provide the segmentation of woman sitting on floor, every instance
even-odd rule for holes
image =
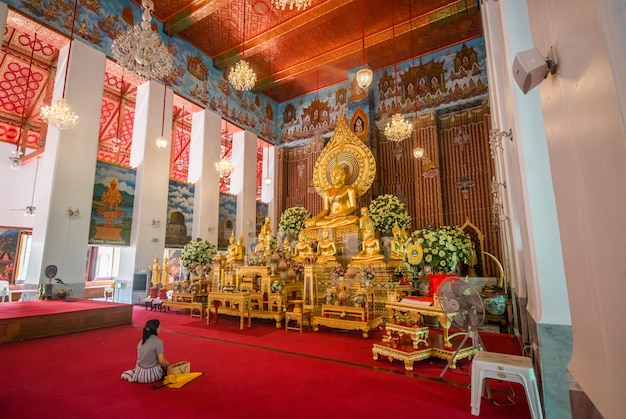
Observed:
[[[142,332],[142,340],[138,343],[137,350],[137,362],[134,369],[125,371],[120,377],[130,382],[149,383],[162,380],[165,374],[165,370],[169,364],[164,355],[164,348],[162,340],[157,337],[160,330],[160,321],[156,319],[152,319],[147,322]]]

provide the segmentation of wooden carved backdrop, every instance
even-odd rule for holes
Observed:
[[[375,197],[382,194],[394,194],[407,203],[408,211],[412,218],[411,231],[429,226],[455,225],[461,227],[468,218],[484,235],[484,250],[502,260],[499,233],[491,224],[492,199],[490,186],[494,171],[489,145],[489,108],[486,102],[477,106],[443,114],[429,113],[416,116],[413,137],[397,144],[386,140],[380,131],[373,128],[372,151],[378,163],[376,179],[369,192],[359,199],[359,206],[366,206]],[[277,210],[278,217],[286,209],[300,203],[314,215],[321,210],[321,199],[312,186],[312,173],[315,162],[323,150],[323,139],[317,139],[302,147],[280,149],[278,166],[282,168],[279,178]],[[498,267],[490,260],[484,260],[484,276],[498,276]],[[427,159],[421,161],[413,157],[413,149],[418,146],[424,148]],[[473,186],[467,186],[467,193],[463,193],[460,184],[465,181]]]

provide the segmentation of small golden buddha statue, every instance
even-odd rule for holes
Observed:
[[[329,227],[336,227],[354,224],[358,224],[358,217],[354,215],[357,209],[357,191],[353,186],[345,184],[346,173],[344,168],[339,165],[335,165],[330,169],[331,186],[321,194],[323,202],[323,207],[322,211],[304,223],[308,227],[324,226]]]
[[[154,262],[151,268],[151,282],[153,287],[157,287],[161,280],[161,268],[159,264],[159,258],[155,256],[154,261]]]
[[[322,230],[322,239],[318,242],[317,261],[318,263],[322,263],[335,262],[336,258],[337,251],[336,246],[334,240],[330,239],[330,232],[326,228]]]
[[[241,243],[237,243],[235,237],[234,233],[233,231],[229,239],[229,245],[227,249],[226,258],[226,265],[242,264],[244,260],[244,255],[245,249],[242,243],[243,242],[243,236],[240,237],[240,241]]]
[[[408,240],[408,236],[407,232],[399,227],[397,222],[392,229],[393,237],[390,244],[391,249],[390,260],[402,260],[406,252],[406,241]]]
[[[362,250],[356,255],[352,257],[352,262],[365,263],[369,263],[373,262],[384,261],[384,256],[381,252],[380,242],[375,237],[374,229],[371,226],[366,228],[363,232]]]
[[[291,254],[292,251],[288,236],[287,238],[286,236],[283,241],[282,248],[283,246],[283,252],[286,254]]]
[[[311,245],[308,241],[307,243],[305,235],[302,231],[299,234],[299,240],[296,244],[293,250],[293,259],[299,261],[304,262],[305,259],[313,255]]]
[[[361,211],[361,215],[359,219],[359,229],[360,231],[364,231],[366,227],[374,227],[373,222],[369,215],[369,208],[367,207],[362,207],[360,213]]]
[[[272,217],[266,216],[263,224],[260,230],[258,237],[257,244],[255,248],[255,254],[260,255],[266,256],[270,254],[271,244],[271,234],[272,228],[270,224],[271,218]]]

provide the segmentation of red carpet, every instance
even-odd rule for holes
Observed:
[[[251,330],[238,331],[238,320],[222,315],[218,324],[201,327],[202,320],[190,318],[188,314],[147,312],[136,306],[133,315],[134,326],[126,325],[86,332],[0,345],[3,358],[0,374],[6,384],[0,394],[0,404],[3,417],[29,418],[42,417],[108,418],[114,416],[141,418],[169,417],[262,418],[382,418],[399,416],[433,418],[471,418],[467,371],[448,372],[442,381],[428,376],[438,376],[445,363],[428,361],[417,363],[413,372],[406,372],[401,364],[372,360],[371,345],[380,338],[380,331],[364,340],[360,332],[339,332],[328,329],[301,333],[275,328],[274,322],[253,321]],[[141,327],[148,318],[159,318],[162,323],[162,334],[168,361],[189,360],[193,371],[205,371],[204,375],[179,389],[152,389],[152,385],[128,383],[120,379],[121,372],[134,366],[136,346],[141,334]],[[480,418],[530,418],[526,400],[523,396],[513,398],[515,405],[500,407],[483,400]],[[495,395],[500,403],[507,403],[506,395],[500,392]],[[263,329],[263,333],[254,332],[254,328]],[[484,343],[489,349],[488,337]]]

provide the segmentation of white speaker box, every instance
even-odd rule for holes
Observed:
[[[542,56],[539,50],[535,49],[529,50],[517,53],[513,62],[512,71],[516,82],[524,94],[525,94],[543,81],[547,76],[549,69],[546,58]]]

